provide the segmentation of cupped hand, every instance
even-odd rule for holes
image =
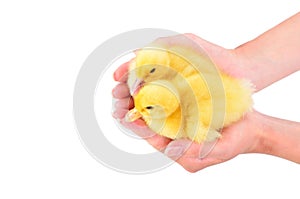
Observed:
[[[171,140],[165,137],[161,136],[157,134],[147,127],[146,123],[142,119],[138,119],[133,122],[125,122],[125,116],[128,111],[134,107],[133,99],[130,95],[129,89],[126,83],[128,75],[129,62],[123,64],[115,71],[114,75],[114,79],[120,83],[113,89],[112,94],[115,99],[118,99],[115,103],[115,110],[112,116],[119,120],[120,123],[125,127],[129,129],[138,135],[146,140],[155,148],[160,151],[164,151],[165,148]]]
[[[120,83],[112,91],[113,97],[117,99],[113,116],[119,120],[122,125],[131,130],[148,141],[151,145],[171,158],[183,166],[187,170],[191,172],[195,172],[202,169],[231,159],[240,154],[254,152],[259,144],[259,131],[260,127],[258,125],[263,119],[263,115],[255,111],[252,111],[246,114],[243,119],[222,130],[222,137],[214,146],[213,150],[204,157],[199,156],[206,146],[211,146],[208,144],[197,144],[187,140],[173,140],[159,135],[149,129],[142,119],[129,123],[124,120],[126,114],[134,105],[126,83],[129,64],[129,61],[120,66],[114,73],[114,79]],[[228,50],[210,43],[192,34],[187,34],[170,37],[159,38],[158,41],[168,43],[167,45],[180,44],[187,38],[191,40],[202,48],[218,67],[222,71],[232,76],[240,78],[247,78],[247,69],[246,65],[247,61],[243,62],[241,58],[232,50]]]

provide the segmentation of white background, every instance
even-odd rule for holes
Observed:
[[[101,43],[117,34],[134,29],[151,27],[168,29],[183,33],[192,32],[207,40],[227,48],[233,48],[255,37],[299,11],[300,1],[271,0],[227,1],[191,1],[187,0],[179,2],[157,0],[145,1],[111,1],[102,1],[50,1],[46,3],[39,1],[1,1],[0,6],[0,173],[0,198],[171,198],[284,198],[299,198],[300,165],[271,156],[255,154],[241,155],[230,161],[192,174],[185,171],[181,166],[174,164],[166,169],[156,173],[145,175],[131,175],[118,173],[105,167],[92,158],[82,145],[76,132],[72,112],[72,96],[76,77],[84,60]],[[298,89],[300,74],[298,72],[255,95],[255,107],[262,112],[283,118],[300,121],[300,111]]]

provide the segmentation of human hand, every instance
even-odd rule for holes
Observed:
[[[203,158],[199,158],[204,146],[206,145],[193,143],[188,140],[171,140],[155,133],[147,127],[143,120],[138,120],[128,124],[124,119],[125,114],[134,106],[126,84],[129,61],[118,68],[114,75],[115,80],[121,82],[113,89],[113,96],[118,100],[116,103],[116,110],[113,114],[115,118],[119,119],[121,124],[147,140],[150,144],[170,157],[175,160],[187,170],[193,172],[197,171],[211,165],[220,163],[230,159],[241,153],[247,153],[253,151],[255,147],[257,137],[255,133],[258,132],[252,128],[256,127],[254,121],[259,115],[256,111],[247,114],[241,121],[223,130],[222,135],[222,139],[218,141],[212,152]],[[202,41],[201,45],[204,49],[203,43],[205,46],[205,50],[209,50],[208,52],[210,57],[214,56],[219,58],[218,60],[214,60],[218,66],[222,64],[221,70],[231,70],[227,73],[233,76],[243,78],[244,69],[232,66],[233,62],[236,66],[240,60],[232,58],[236,55],[232,51],[223,49],[219,47],[211,45],[203,40]],[[173,37],[160,39],[161,42],[180,42],[183,35]],[[192,35],[188,35],[188,37],[195,37]],[[168,41],[168,39],[175,39],[172,41]]]
[[[203,145],[189,142],[189,140],[173,140],[159,135],[149,129],[146,125],[143,120],[140,119],[134,122],[128,123],[124,120],[125,114],[134,106],[126,84],[126,73],[128,69],[128,62],[119,67],[114,76],[116,81],[120,82],[113,90],[113,95],[117,100],[115,105],[116,111],[112,114],[115,118],[119,119],[120,123],[137,134],[144,138],[154,147],[158,150],[165,153],[166,155],[175,160],[187,170],[191,172],[195,172],[209,166],[226,161],[240,154],[245,153],[254,152],[259,142],[257,132],[257,122],[261,120],[262,115],[254,111],[247,114],[242,120],[223,130],[221,139],[217,143],[212,151],[207,156],[202,159],[198,156],[201,152]]]
[[[125,117],[126,113],[134,107],[133,99],[130,95],[129,89],[126,82],[128,77],[128,73],[129,62],[126,62],[117,69],[114,74],[114,79],[120,83],[113,89],[112,93],[113,97],[118,100],[115,103],[115,110],[113,113],[113,117],[119,120],[119,121],[123,126],[132,131],[150,143],[153,147],[162,152],[171,140],[168,138],[161,136],[157,134],[147,127],[146,123],[142,119],[138,119],[133,122],[126,122]]]
[[[212,151],[204,159],[198,158],[203,145],[193,143],[186,151],[184,150],[191,142],[186,140],[172,140],[160,136],[149,130],[142,120],[131,123],[125,123],[123,119],[128,109],[132,108],[133,104],[126,83],[126,73],[128,69],[128,63],[124,63],[115,73],[115,80],[121,83],[114,89],[113,94],[118,100],[114,117],[119,118],[122,124],[142,136],[153,146],[175,160],[184,167],[188,171],[194,172],[209,166],[223,162],[232,158],[239,154],[252,152],[270,154],[290,160],[300,164],[300,133],[300,123],[275,118],[261,114],[255,111],[250,112],[245,115],[243,119],[222,130],[222,137],[217,143]],[[300,48],[300,41],[298,36],[300,29],[295,28],[295,24],[300,24],[300,13],[297,14],[253,40],[246,43],[233,50],[228,50],[208,42],[192,34],[179,35],[172,37],[160,38],[159,40],[170,45],[178,43],[183,44],[181,38],[188,38],[201,47],[220,70],[234,77],[247,79],[251,81],[255,88],[256,92],[289,75],[300,69],[298,52]],[[288,48],[283,48],[283,46],[288,46]]]

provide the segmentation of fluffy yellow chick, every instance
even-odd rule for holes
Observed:
[[[183,127],[181,123],[182,119],[181,110],[179,99],[177,92],[173,85],[166,81],[162,80],[158,80],[145,84],[134,97],[135,107],[127,113],[126,118],[127,121],[133,121],[137,119],[142,117],[150,129],[161,135],[168,137],[173,139],[183,137],[182,132],[182,127]]]
[[[252,102],[251,96],[252,92],[251,84],[248,81],[234,78],[218,71],[210,61],[209,59],[200,56],[189,50],[178,47],[172,49],[164,50],[152,50],[144,49],[139,52],[130,67],[131,70],[129,74],[128,85],[134,97],[135,108],[127,114],[128,121],[133,121],[141,116],[153,131],[170,138],[188,138],[199,143],[206,141],[211,141],[221,136],[219,130],[240,119],[247,111],[251,110]],[[142,87],[138,92],[137,87]]]
[[[129,111],[126,116],[127,121],[131,122],[142,117],[150,129],[159,134],[172,139],[188,138],[199,143],[206,141],[212,141],[221,136],[219,131],[222,127],[227,126],[233,122],[237,121],[249,108],[252,102],[250,96],[252,91],[240,89],[239,84],[235,84],[236,86],[228,89],[227,96],[227,101],[225,102],[223,97],[217,96],[213,103],[212,97],[198,93],[191,94],[190,88],[185,88],[189,92],[185,92],[185,96],[180,95],[180,91],[175,87],[173,83],[165,80],[156,80],[146,84],[133,96],[135,105],[135,108]],[[240,102],[232,100],[232,98],[236,98],[236,95],[243,95],[244,99]]]
[[[131,61],[129,69],[128,84],[131,94],[133,94],[137,88],[145,82],[149,82],[160,79],[171,80],[179,74],[185,77],[195,74],[199,74],[199,70],[201,74],[208,73],[215,73],[215,75],[218,75],[215,67],[213,63],[206,57],[196,53],[192,50],[176,46],[168,48],[164,46],[159,46],[155,45],[155,47],[146,47],[138,51],[135,59]]]

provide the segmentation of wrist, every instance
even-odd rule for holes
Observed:
[[[289,121],[268,116],[258,113],[255,120],[256,124],[255,131],[256,141],[251,149],[247,153],[259,153],[271,155],[279,157],[295,162],[300,163],[300,144],[299,146],[300,140],[300,123]]]
[[[247,74],[244,75],[251,80],[258,90],[260,90],[285,77],[299,70],[300,70],[300,56],[299,58],[300,41],[299,37],[300,31],[299,25],[300,23],[300,12],[294,16],[278,25],[254,39],[238,47],[234,50],[237,57],[241,60],[241,64],[245,64]]]
[[[270,132],[269,125],[266,124],[266,118],[267,116],[260,113],[254,110],[254,111],[250,113],[251,115],[252,116],[248,117],[249,126],[248,124],[248,129],[249,137],[246,139],[251,140],[250,143],[245,152],[246,153],[266,153],[269,149],[270,151],[269,145],[271,146],[273,144],[269,144],[269,142],[267,134]]]

